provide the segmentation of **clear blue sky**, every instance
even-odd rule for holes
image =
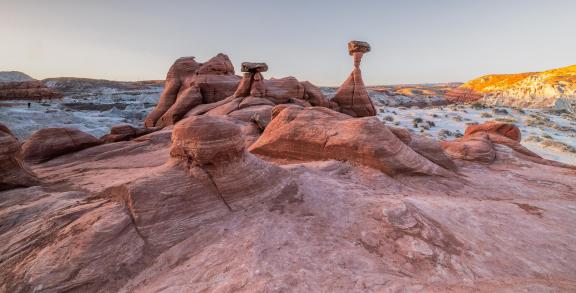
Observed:
[[[207,0],[203,1],[39,0],[0,0],[0,70],[20,70],[37,78],[72,76],[122,80],[163,79],[168,68],[178,56],[195,56],[201,62],[222,51],[230,56],[237,70],[242,61],[265,61],[270,67],[267,77],[293,76],[321,85],[337,85],[343,81],[352,68],[352,60],[347,54],[346,43],[353,39],[368,41],[374,49],[364,57],[363,72],[366,84],[381,84],[463,81],[488,73],[535,71],[576,64],[576,0],[497,0],[469,1],[465,0],[393,1],[256,1],[246,0],[225,1]]]

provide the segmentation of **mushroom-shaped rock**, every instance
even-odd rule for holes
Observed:
[[[370,47],[366,42],[353,41],[348,44],[349,52],[354,58],[354,68],[352,72],[345,82],[340,87],[332,100],[333,102],[337,103],[341,112],[354,117],[376,116],[376,111],[363,82],[361,74],[360,65],[361,59],[364,53],[370,51]]]
[[[350,41],[348,44],[348,50],[350,55],[354,55],[354,53],[366,53],[370,51],[371,49],[369,43],[361,41]]]
[[[20,144],[16,137],[15,138],[6,126],[0,124],[0,191],[17,187],[24,187],[37,185],[38,181],[33,173],[26,169],[17,158],[17,155],[20,149]]]
[[[268,71],[268,66],[266,63],[260,62],[243,62],[241,65],[241,71],[244,72],[249,72],[253,73],[260,72],[264,72]]]
[[[337,160],[350,161],[376,168],[390,175],[402,173],[413,173],[451,177],[453,173],[429,160],[413,150],[394,135],[387,126],[375,118],[354,119],[349,116],[321,107],[304,108],[296,106],[287,106],[283,105],[275,107],[272,113],[274,117],[261,136],[249,149],[252,153],[269,157],[308,161],[333,159]]]
[[[32,134],[22,146],[21,153],[23,160],[33,163],[38,163],[50,160],[58,156],[74,152],[101,144],[101,140],[91,135],[76,129],[70,128],[44,128]]]

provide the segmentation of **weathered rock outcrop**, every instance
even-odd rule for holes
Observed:
[[[281,158],[305,161],[334,159],[354,162],[372,167],[391,175],[402,173],[414,173],[430,175],[453,176],[452,172],[439,166],[413,150],[399,139],[388,127],[375,118],[365,118],[357,119],[322,107],[304,108],[296,106],[277,106],[274,110],[274,118],[262,135],[250,148],[251,153],[276,158]]]
[[[512,124],[492,121],[478,125],[472,125],[467,128],[463,137],[452,141],[444,141],[440,142],[442,146],[448,155],[454,158],[490,164],[497,158],[496,154],[497,152],[495,144],[506,146],[512,150],[519,156],[526,160],[541,164],[567,168],[576,169],[576,167],[558,162],[544,159],[520,144],[521,134],[519,128]]]
[[[127,124],[120,125],[114,125],[111,129],[109,134],[105,135],[100,139],[107,143],[114,142],[125,141],[133,139],[153,132],[158,130],[158,128],[143,128],[135,127],[131,125]]]
[[[376,115],[376,111],[372,102],[364,85],[361,74],[360,65],[363,54],[370,51],[370,46],[368,43],[356,41],[351,41],[348,45],[349,54],[354,57],[354,69],[348,78],[340,87],[331,101],[337,103],[340,111],[353,117],[363,117]]]
[[[0,82],[0,100],[36,100],[47,99],[60,98],[63,96],[60,92],[54,90],[47,87],[40,81],[34,80],[30,81],[4,82]]]
[[[36,132],[29,137],[22,146],[21,155],[24,161],[35,163],[47,161],[56,157],[62,155],[98,145],[102,143],[100,139],[76,129],[70,128],[45,128]]]
[[[533,72],[513,74],[497,74],[487,75],[468,81],[461,86],[451,91],[447,95],[447,99],[456,102],[472,102],[477,101],[486,105],[501,106],[510,106],[524,108],[541,108],[554,107],[560,110],[573,111],[576,100],[576,65],[572,65],[566,67],[539,72]]]
[[[388,127],[374,117],[357,118],[313,104],[327,101],[292,78],[266,81],[262,76],[267,66],[261,63],[245,63],[245,75],[234,93],[220,101],[197,104],[177,124],[134,138],[142,130],[118,125],[105,140],[117,142],[103,144],[81,133],[50,129],[26,142],[34,160],[28,165],[43,185],[0,191],[0,292],[413,292],[463,292],[476,291],[505,292],[543,291],[576,292],[576,238],[575,168],[540,158],[520,145],[521,132],[512,124],[492,123],[468,127],[463,139],[440,143],[402,128]],[[0,123],[0,190],[6,170],[15,170],[4,158],[14,158],[18,143]],[[184,67],[198,73],[192,79],[214,72],[231,73],[227,62],[220,58],[201,70],[191,62]],[[172,113],[180,113],[191,104],[174,100]],[[93,140],[97,145],[76,151],[76,145]],[[202,98],[212,97],[195,84]]]
[[[212,115],[227,115],[239,110],[259,105],[257,111],[261,113],[268,112],[262,116],[268,116],[272,106],[287,103],[305,106],[317,106],[338,108],[336,104],[329,101],[316,86],[306,81],[301,83],[295,77],[289,77],[265,80],[262,73],[268,70],[267,63],[244,62],[241,69],[244,74],[242,78],[235,75],[233,67],[227,56],[222,53],[203,64],[197,63],[192,56],[178,59],[170,69],[167,76],[165,88],[157,106],[147,117],[145,123],[147,127],[164,127],[175,123],[185,117],[207,114]],[[235,115],[241,117],[243,121],[248,122],[253,119],[242,112]]]
[[[214,103],[232,95],[235,92],[241,78],[235,75],[233,66],[227,55],[219,54],[205,63],[199,63],[194,60],[194,57],[183,57],[175,61],[175,62],[169,70],[166,78],[165,87],[158,104],[154,110],[148,115],[145,121],[145,127],[162,127],[173,124],[180,119],[191,109],[200,104]]]
[[[17,157],[20,150],[20,144],[16,137],[14,137],[8,128],[2,124],[0,124],[0,191],[18,187],[25,187],[37,185],[38,181],[33,173],[28,170],[19,160]]]

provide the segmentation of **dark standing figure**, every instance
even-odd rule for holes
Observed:
[[[31,103],[29,101],[28,103],[28,108],[32,107],[31,106]]]

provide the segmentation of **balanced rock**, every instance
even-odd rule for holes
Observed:
[[[260,63],[250,62],[243,62],[241,66],[241,71],[244,72],[250,72],[254,73],[259,72],[264,72],[268,71],[268,66],[266,63],[258,62]]]
[[[354,58],[354,68],[352,72],[345,82],[340,87],[331,101],[335,102],[339,107],[340,111],[353,117],[376,116],[376,111],[372,102],[364,85],[361,74],[360,65],[363,54],[370,51],[370,47],[366,42],[353,41],[348,44],[349,52]]]
[[[38,163],[50,160],[58,156],[74,152],[101,144],[101,140],[91,135],[76,129],[70,128],[43,128],[30,136],[22,146],[21,153],[23,160],[33,163]]]
[[[20,150],[20,144],[16,137],[14,137],[7,127],[1,124],[0,125],[0,191],[17,187],[25,187],[37,185],[38,181],[33,173],[26,168],[19,160],[17,156]]]
[[[371,49],[370,45],[366,42],[360,41],[350,41],[348,44],[348,50],[350,55],[354,55],[354,53],[366,53],[370,51]]]
[[[344,114],[320,107],[304,108],[296,106],[282,106],[276,107],[273,111],[274,117],[259,139],[249,148],[250,152],[268,157],[290,159],[301,161],[331,160],[330,159],[354,162],[380,170],[390,175],[394,175],[402,173],[413,173],[451,177],[453,173],[429,160],[413,150],[394,135],[390,129],[376,118],[366,118],[356,119]]]

